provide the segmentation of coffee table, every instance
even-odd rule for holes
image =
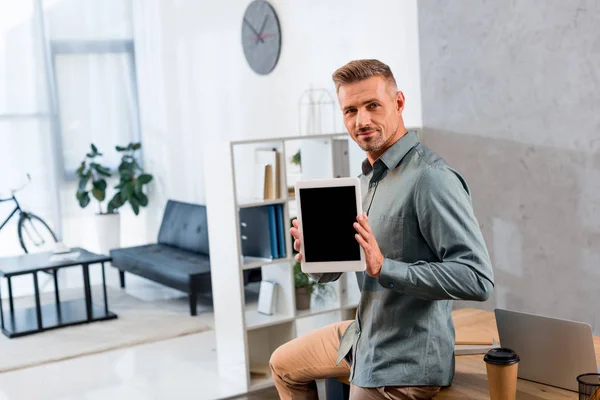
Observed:
[[[56,255],[50,252],[28,254],[14,257],[0,258],[0,278],[7,278],[9,310],[3,310],[2,298],[0,292],[0,317],[2,332],[10,338],[28,335],[52,329],[97,321],[115,319],[117,315],[109,311],[106,290],[104,263],[112,260],[109,256],[95,254],[81,248],[73,248],[72,253],[78,252],[79,256],[75,259],[58,258],[65,255]],[[59,269],[81,266],[83,275],[84,298],[61,302],[57,277]],[[35,302],[35,307],[15,309],[11,281],[12,277],[31,274],[33,279]],[[90,282],[89,269],[92,264],[101,264],[104,304],[100,306],[93,303]],[[38,272],[52,274],[54,279],[55,303],[41,305],[40,300],[40,294],[38,282]]]

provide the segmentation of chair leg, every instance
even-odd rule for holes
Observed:
[[[190,315],[192,316],[196,316],[197,314],[197,296],[195,291],[191,291],[189,295]]]
[[[120,283],[120,287],[123,288],[125,288],[125,272],[119,270]]]

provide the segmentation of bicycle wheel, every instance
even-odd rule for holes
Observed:
[[[52,251],[55,247],[55,243],[57,242],[57,238],[52,230],[44,220],[37,216],[28,212],[22,212],[19,219],[18,226],[18,235],[21,246],[25,252],[25,253],[47,251]]]

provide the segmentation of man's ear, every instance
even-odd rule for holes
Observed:
[[[397,111],[400,113],[402,113],[405,105],[405,98],[403,93],[401,92],[403,91],[398,91],[396,94],[396,103]]]

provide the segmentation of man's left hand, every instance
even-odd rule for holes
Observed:
[[[356,239],[364,250],[366,261],[366,273],[372,277],[379,278],[380,273],[384,258],[383,254],[381,252],[368,222],[368,218],[365,214],[357,216],[357,222],[353,223],[355,228],[358,233],[355,235]]]

